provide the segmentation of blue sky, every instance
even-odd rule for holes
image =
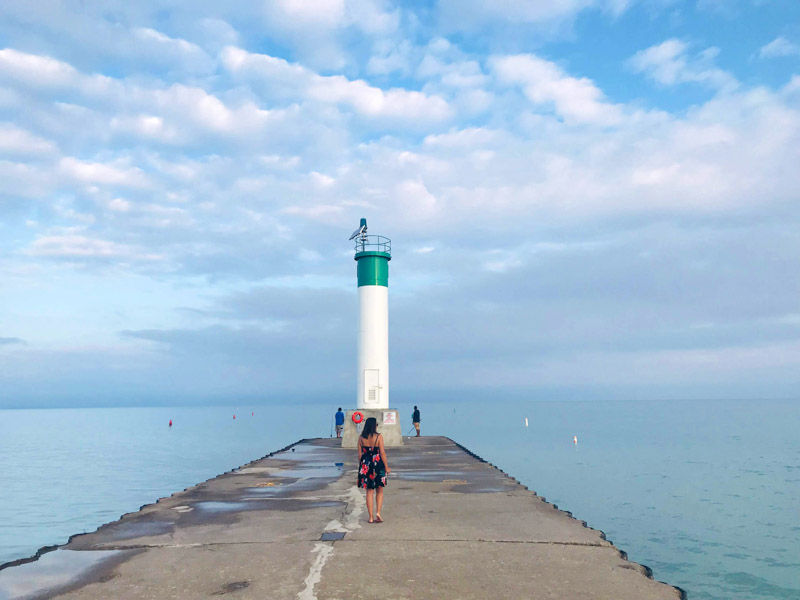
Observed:
[[[356,293],[352,250],[346,238],[363,215],[374,232],[392,237],[390,328],[393,396],[403,403],[432,394],[515,394],[536,399],[619,398],[796,397],[800,376],[800,3],[793,0],[537,0],[408,2],[336,0],[82,2],[6,0],[0,11],[0,406],[331,399],[345,404],[354,394]]]

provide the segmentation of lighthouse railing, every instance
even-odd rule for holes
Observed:
[[[386,237],[378,235],[363,235],[356,238],[355,249],[357,253],[366,252],[379,252],[391,254],[391,240]]]

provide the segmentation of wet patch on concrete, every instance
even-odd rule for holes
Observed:
[[[325,532],[320,536],[320,541],[336,541],[344,539],[346,532]]]
[[[289,499],[291,500],[269,503],[269,510],[290,511],[295,511],[312,509],[316,508],[333,507],[339,506],[343,507],[347,504],[343,501],[327,500],[320,500],[308,501],[300,499]]]
[[[457,471],[419,470],[409,471],[399,470],[392,470],[391,477],[402,480],[411,481],[434,482],[441,482],[443,479],[461,477],[467,475],[463,472]]]
[[[327,485],[330,479],[308,478],[309,479],[288,480],[283,482],[279,485],[268,487],[247,487],[242,489],[245,493],[250,494],[269,496],[283,496],[300,492],[319,490]]]
[[[336,466],[331,463],[330,465],[315,465],[293,469],[280,470],[276,470],[274,474],[279,477],[294,478],[300,479],[303,478],[323,478],[334,479],[339,477],[343,473],[342,468]]]
[[[147,537],[166,534],[172,532],[174,527],[174,522],[167,521],[145,520],[133,520],[129,521],[123,520],[103,527],[97,532],[107,534],[115,540],[125,540],[143,537]]]
[[[50,597],[56,593],[62,593],[86,583],[87,579],[94,577],[98,580],[109,580],[110,574],[102,571],[112,568],[136,552],[115,550],[99,551],[82,551],[59,549],[43,555],[36,561],[5,569],[0,572],[0,600],[32,599]]]
[[[323,459],[330,458],[330,464],[334,463],[339,459],[340,453],[336,452],[337,448],[332,448],[331,451],[326,451],[325,447],[319,445],[307,443],[302,443],[296,445],[289,449],[272,455],[275,459],[281,460],[303,461],[309,464],[324,464]]]
[[[259,487],[256,488],[250,487],[248,488],[244,488],[244,492],[250,495],[262,496],[266,497],[280,495],[286,492],[286,490],[280,487],[263,488]]]
[[[234,515],[239,512],[265,510],[282,511],[290,512],[318,508],[341,506],[345,506],[346,502],[334,500],[308,500],[301,498],[276,499],[266,497],[262,498],[248,498],[244,501],[234,502],[208,501],[195,503],[194,506],[198,509],[197,520],[205,521],[200,515]]]
[[[452,490],[453,492],[464,493],[496,493],[507,492],[514,488],[500,486],[496,486],[473,484],[454,486]]]
[[[194,504],[194,507],[202,511],[211,513],[232,512],[247,510],[251,508],[247,503],[239,502],[206,501],[204,502],[199,502]]]

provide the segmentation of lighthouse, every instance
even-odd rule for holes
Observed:
[[[353,235],[356,242],[354,258],[357,264],[358,300],[359,313],[358,322],[357,391],[357,408],[389,408],[388,311],[388,294],[389,262],[391,258],[391,239],[376,235],[368,235],[366,219],[362,217],[359,229]]]
[[[347,411],[343,441],[344,447],[354,444],[365,420],[371,416],[377,419],[379,432],[383,434],[386,445],[399,445],[403,443],[398,411],[389,408],[389,304],[388,300],[389,264],[391,257],[391,240],[384,236],[368,234],[366,218],[361,218],[359,226],[349,239],[355,243],[355,255],[358,297],[358,327],[356,371],[356,410]]]

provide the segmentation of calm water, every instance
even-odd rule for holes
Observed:
[[[514,476],[551,501],[601,530],[634,560],[651,566],[656,578],[685,588],[691,599],[800,599],[800,402],[490,402],[485,407],[475,403],[422,405],[423,433],[448,435]],[[329,436],[333,406],[307,405],[262,407],[21,410],[0,410],[0,563],[31,554],[40,546],[65,542],[69,534],[87,531],[161,497],[218,474],[304,437]],[[400,406],[406,420],[410,421],[410,406]]]

